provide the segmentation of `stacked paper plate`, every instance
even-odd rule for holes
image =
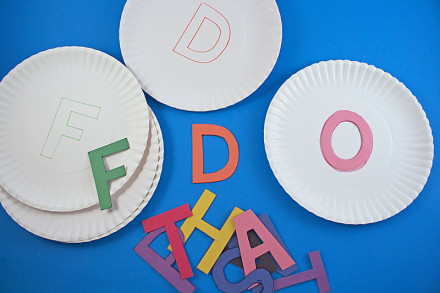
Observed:
[[[158,121],[147,104],[140,86],[130,71],[114,58],[96,50],[78,47],[65,47],[50,50],[34,55],[17,66],[0,82],[0,171],[0,199],[4,208],[13,219],[28,231],[45,238],[65,242],[81,242],[94,240],[108,235],[127,225],[146,205],[154,192],[160,177],[163,159],[163,141]],[[128,150],[105,157],[104,162],[108,170],[124,165],[127,175],[112,181],[109,185],[112,201],[112,209],[101,211],[87,152],[127,137],[130,146]]]

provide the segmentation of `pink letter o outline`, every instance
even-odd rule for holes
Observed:
[[[336,112],[328,118],[323,127],[320,138],[321,150],[323,156],[327,163],[333,168],[338,171],[347,172],[355,171],[361,169],[367,162],[372,152],[373,146],[373,137],[372,132],[367,122],[359,115],[354,112],[346,110],[341,110]],[[331,140],[335,129],[341,122],[350,122],[357,126],[361,137],[361,145],[357,154],[352,159],[340,159],[335,153],[332,146]]]

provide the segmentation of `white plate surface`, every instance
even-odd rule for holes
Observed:
[[[128,0],[123,10],[120,27],[120,44],[125,63],[138,79],[145,91],[160,102],[179,109],[194,111],[206,111],[220,109],[239,102],[255,91],[265,81],[275,64],[280,50],[282,35],[281,19],[275,0],[209,0],[205,1],[191,0]]]
[[[409,205],[420,193],[429,175],[433,158],[433,140],[430,126],[422,107],[408,89],[394,77],[373,66],[362,63],[347,61],[329,61],[315,64],[304,69],[293,75],[279,90],[272,101],[266,116],[264,135],[265,147],[271,168],[279,182],[291,197],[308,210],[319,216],[332,221],[349,224],[363,224],[381,221],[394,215]],[[361,116],[370,127],[373,138],[373,146],[371,154],[365,165],[354,171],[341,171],[331,166],[326,160],[321,150],[321,134],[324,125],[330,116],[340,110],[348,110]],[[347,160],[356,156],[364,137],[355,125],[349,122],[342,122],[336,128],[330,140],[335,153],[339,158]]]
[[[149,129],[148,106],[140,86],[130,71],[115,59],[104,53],[92,49],[79,47],[63,47],[45,51],[28,58],[11,71],[0,84],[0,184],[12,195],[27,205],[44,210],[57,211],[72,211],[89,207],[99,202],[87,152],[124,138],[128,139],[130,149],[105,158],[106,168],[111,169],[122,165],[126,166],[126,176],[113,180],[110,185],[110,191],[112,195],[128,181],[138,166],[146,147]]]
[[[150,109],[151,123],[151,130],[148,145],[140,167],[125,186],[112,196],[113,208],[101,211],[98,204],[83,210],[68,212],[53,212],[36,209],[28,206],[17,200],[0,187],[0,200],[2,205],[13,220],[25,229],[32,233],[45,238],[57,241],[74,243],[92,241],[110,235],[126,225],[138,215],[146,205],[152,196],[157,186],[161,174],[164,152],[162,134],[157,119]]]

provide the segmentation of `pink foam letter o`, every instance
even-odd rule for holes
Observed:
[[[354,112],[346,110],[341,110],[336,112],[328,118],[323,127],[320,138],[321,150],[323,156],[327,163],[333,168],[338,171],[347,172],[359,170],[366,164],[372,152],[373,146],[373,137],[372,132],[367,122],[359,115]],[[342,159],[336,155],[333,149],[331,141],[334,131],[338,125],[343,122],[351,122],[358,128],[361,138],[361,145],[359,151],[353,158],[347,159]]]

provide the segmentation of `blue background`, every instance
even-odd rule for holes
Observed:
[[[234,206],[268,214],[302,271],[310,268],[307,252],[320,250],[333,292],[440,292],[440,213],[438,147],[436,151],[432,173],[423,191],[411,205],[396,216],[379,223],[362,226],[349,226],[326,221],[301,208],[279,185],[268,164],[263,143],[263,128],[266,111],[276,91],[286,79],[299,70],[320,60],[345,59],[366,62],[387,71],[404,83],[417,97],[427,114],[435,138],[440,135],[439,99],[440,93],[440,0],[411,1],[383,0],[355,1],[351,0],[321,1],[278,0],[283,26],[283,41],[279,59],[271,75],[257,91],[245,100],[228,108],[208,113],[194,113],[177,110],[159,103],[146,94],[147,101],[157,116],[163,131],[165,154],[162,176],[155,195],[145,209],[125,228],[103,239],[89,243],[71,245],[45,240],[26,231],[17,224],[0,207],[0,292],[32,292],[120,291],[175,292],[173,288],[131,249],[145,236],[141,223],[145,219],[186,203],[192,207],[206,188],[218,195],[204,219],[220,228]],[[113,56],[122,62],[118,36],[120,18],[125,0],[76,0],[12,1],[0,0],[0,79],[17,64],[40,51],[60,46],[73,45],[95,48]],[[191,174],[191,127],[193,123],[217,124],[228,128],[238,140],[240,151],[238,168],[232,177],[222,182],[206,184],[193,184]],[[212,277],[195,268],[211,242],[210,238],[196,230],[185,246],[195,274],[191,281],[200,293],[216,291]],[[205,147],[206,171],[213,171],[222,167],[227,159],[227,146],[220,138],[207,138]],[[318,292],[315,281],[288,288],[280,292]],[[228,264],[227,273],[234,282],[242,278],[241,271]],[[161,238],[152,246],[164,254],[165,236]]]

